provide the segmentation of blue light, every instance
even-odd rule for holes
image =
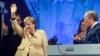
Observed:
[[[80,20],[82,20],[84,16],[84,13],[89,10],[95,10],[98,14],[100,19],[100,12],[99,14],[100,10],[99,5],[100,5],[100,1],[96,0],[83,0],[85,1],[81,0],[25,0],[25,2],[27,6],[28,7],[30,12],[33,17],[35,17],[38,22],[38,28],[41,29],[45,30],[48,38],[48,40],[56,36],[58,40],[57,43],[58,44],[73,44],[73,37],[74,35],[77,31],[79,24]]]

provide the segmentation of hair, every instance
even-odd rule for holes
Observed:
[[[15,16],[19,16],[20,18],[21,21],[22,19],[19,13],[15,13]]]
[[[93,18],[94,21],[98,21],[98,16],[96,12],[94,11],[88,11],[85,13],[85,17],[87,14],[89,18]]]
[[[21,15],[17,12],[16,11],[15,16],[19,16]]]
[[[81,25],[84,20],[85,19],[82,19],[79,24],[79,27],[77,33],[78,35],[81,31],[82,33],[81,26]]]
[[[27,16],[24,20],[24,25],[27,21],[28,20],[29,20],[33,23],[31,24],[35,24],[35,30],[36,28],[36,22],[35,18],[31,17],[32,16]]]
[[[82,32],[81,27],[81,25],[84,20],[85,19],[82,19],[79,24],[79,27],[77,32],[74,36]],[[89,26],[87,29],[87,33],[90,28]]]

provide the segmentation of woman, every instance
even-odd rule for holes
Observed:
[[[79,25],[79,28],[77,33],[74,37],[74,43],[77,44],[82,40],[84,40],[85,37],[88,31],[89,27],[88,27],[86,22],[83,20],[82,19]]]
[[[24,19],[24,25],[25,25],[24,29],[19,26],[15,18],[15,13],[17,9],[16,4],[12,4],[11,7],[11,16],[12,18],[11,19],[13,27],[16,31],[22,38],[22,41],[18,48],[16,53],[15,56],[47,56],[46,52],[46,48],[48,44],[47,45],[48,42],[47,41],[45,32],[42,30],[40,30],[36,29],[36,20],[33,18],[29,16]]]

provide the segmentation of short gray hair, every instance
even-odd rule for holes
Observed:
[[[87,11],[85,14],[85,16],[87,16],[87,14],[90,19],[92,17],[94,21],[98,21],[98,16],[96,12],[94,11]]]

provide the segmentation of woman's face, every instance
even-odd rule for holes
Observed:
[[[25,27],[27,31],[32,32],[35,28],[35,24],[34,24],[29,20],[28,20],[24,23],[25,25]]]
[[[83,31],[87,31],[88,27],[86,22],[84,20],[81,24],[81,30]]]

